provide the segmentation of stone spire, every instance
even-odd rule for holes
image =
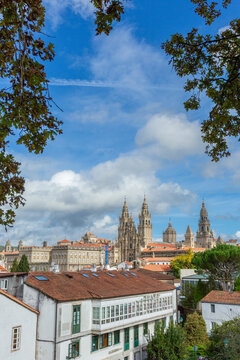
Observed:
[[[216,245],[216,241],[213,236],[212,232],[210,229],[210,222],[208,218],[208,213],[206,209],[204,201],[203,200],[200,213],[199,226],[197,233],[196,238],[197,247],[206,248],[211,248]]]
[[[185,241],[184,245],[187,247],[195,248],[194,247],[194,235],[189,225],[188,225],[185,235]]]
[[[23,241],[21,239],[18,244],[18,250],[20,250],[23,246]]]
[[[5,247],[5,251],[7,252],[11,252],[12,251],[12,247],[9,238],[6,242]]]
[[[152,242],[152,232],[151,215],[148,209],[148,206],[145,195],[144,194],[144,199],[143,201],[142,208],[141,212],[139,216],[139,220],[138,231],[139,241],[142,247],[146,247],[147,244]]]
[[[224,243],[221,237],[222,236],[218,236],[217,240],[216,241],[217,246],[219,244],[223,244]]]

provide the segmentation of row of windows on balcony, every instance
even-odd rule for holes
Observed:
[[[93,307],[93,311],[92,324],[103,324],[117,321],[143,315],[165,310],[172,309],[173,303],[172,296],[163,297],[159,294],[153,294],[155,295],[146,296],[146,298],[142,300],[124,304],[101,307],[101,312],[99,307]]]

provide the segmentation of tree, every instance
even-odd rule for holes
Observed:
[[[208,118],[202,121],[202,139],[207,144],[206,151],[213,161],[219,161],[222,157],[226,157],[230,155],[229,148],[227,142],[228,137],[236,137],[240,142],[240,97],[239,93],[240,79],[240,18],[230,21],[229,27],[224,31],[215,35],[208,34],[203,35],[194,27],[185,37],[179,33],[172,35],[170,39],[161,45],[167,55],[170,56],[170,63],[179,77],[188,77],[185,86],[185,91],[193,93],[190,97],[184,104],[186,110],[196,110],[200,108],[200,94],[203,93],[208,97],[213,105]],[[120,21],[120,16],[124,11],[123,6],[124,0],[117,2],[118,13],[116,18],[115,6],[108,5],[116,1],[105,0],[107,1],[97,0],[92,2],[96,5],[105,3],[105,7],[100,5],[96,13],[97,14],[96,23],[100,25],[97,29],[97,33],[105,32],[108,35],[113,26],[108,26],[114,20]],[[209,26],[221,15],[222,11],[228,7],[232,0],[223,0],[219,1],[205,0],[190,0],[195,6],[195,12],[205,19],[205,25]]]
[[[18,272],[18,262],[16,257],[14,260],[10,271],[13,272]]]
[[[189,249],[185,255],[176,256],[170,263],[170,266],[173,272],[173,275],[178,278],[180,278],[180,270],[183,269],[191,269],[195,267],[192,264],[192,259],[194,254],[192,249]]]
[[[30,267],[26,256],[24,253],[21,258],[17,268],[17,272],[28,272],[30,271]]]
[[[240,291],[240,275],[239,275],[234,285],[234,291]]]
[[[209,279],[215,282],[220,282],[222,287],[225,291],[229,290],[229,284],[232,288],[234,283],[239,273],[240,269],[240,248],[238,247],[224,244],[220,244],[216,247],[201,253],[195,253],[191,263],[201,272],[203,272],[209,275]]]
[[[182,306],[191,309],[195,310],[197,307],[198,302],[212,290],[215,290],[220,288],[214,283],[210,281],[206,282],[199,280],[197,284],[196,285],[185,283],[181,291],[181,294],[184,298],[181,299],[181,302]]]
[[[192,313],[194,314],[189,314],[184,325],[184,329],[186,336],[186,344],[189,346],[195,346],[207,344],[205,343],[208,342],[208,337],[206,329],[206,325],[204,320],[202,316],[196,312]]]
[[[239,317],[229,321],[224,322],[221,326],[217,325],[211,332],[210,339],[207,349],[207,356],[209,360],[234,360],[239,359],[240,347],[240,321]]]
[[[52,99],[49,93],[48,82],[44,68],[43,61],[52,61],[54,57],[53,44],[45,45],[44,41],[39,36],[44,25],[45,10],[41,0],[1,0],[0,5],[1,18],[0,23],[0,77],[8,80],[8,85],[0,91],[0,107],[1,113],[0,132],[0,223],[6,227],[13,224],[15,216],[14,210],[24,203],[23,193],[24,189],[24,180],[20,173],[20,163],[15,161],[13,155],[9,154],[9,138],[15,136],[17,144],[24,144],[29,151],[37,154],[43,152],[48,140],[52,140],[63,131],[60,128],[62,122],[56,119],[51,113],[50,108]]]
[[[184,341],[185,337],[183,329],[179,326],[171,321],[168,328],[164,330],[164,325],[162,321],[156,325],[154,334],[148,344],[147,348],[148,356],[148,360],[183,360],[185,353],[185,346]]]

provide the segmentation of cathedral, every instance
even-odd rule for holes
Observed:
[[[141,256],[141,250],[145,248],[148,244],[152,242],[152,232],[151,215],[149,212],[147,202],[144,196],[141,213],[139,215],[139,222],[137,230],[132,217],[133,216],[129,216],[127,204],[125,199],[124,203],[121,216],[119,218],[118,236],[117,240],[116,245],[119,250],[119,259],[121,262],[126,261],[131,261],[135,260]]]
[[[121,216],[119,218],[118,237],[116,243],[116,248],[118,249],[119,259],[120,262],[138,260],[141,256],[141,251],[146,248],[148,244],[152,243],[152,230],[151,215],[149,212],[145,196],[139,216],[139,223],[137,229],[133,219],[129,214],[126,199],[124,203]],[[189,225],[188,226],[185,235],[185,241],[176,242],[176,232],[172,225],[171,221],[169,221],[168,227],[163,233],[163,244],[170,244],[176,247],[176,249],[180,247],[193,248],[202,248],[209,249],[214,247],[218,244],[223,243],[220,237],[216,240],[210,227],[210,223],[204,201],[203,200],[200,212],[200,218],[198,224],[198,229],[196,235],[196,243],[194,240],[194,235]]]

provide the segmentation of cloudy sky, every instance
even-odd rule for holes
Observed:
[[[116,25],[110,36],[95,36],[93,9],[88,0],[45,0],[47,21],[44,32],[51,36],[44,39],[54,43],[56,54],[55,61],[47,65],[47,73],[51,83],[51,93],[56,103],[63,109],[63,113],[53,107],[54,114],[64,121],[63,134],[47,146],[45,153],[39,156],[28,154],[23,147],[11,145],[15,155],[22,164],[22,172],[26,179],[26,206],[18,211],[15,226],[7,232],[0,230],[0,244],[4,244],[8,238],[16,244],[21,238],[25,244],[41,244],[45,239],[50,245],[62,239],[79,240],[86,231],[94,232],[98,236],[116,240],[118,221],[125,195],[131,213],[136,220],[145,194],[152,214],[154,239],[160,239],[170,217],[181,241],[188,224],[196,233],[202,198],[204,198],[213,230],[216,235],[221,234],[225,239],[240,237],[240,148],[236,141],[231,143],[232,156],[214,165],[204,153],[204,146],[201,140],[200,122],[206,118],[210,105],[204,97],[200,111],[186,113],[182,104],[186,97],[183,88],[184,80],[177,78],[161,48],[161,43],[177,32],[187,33],[194,26],[206,31],[204,23],[193,11],[193,5],[188,1],[130,0],[121,23]],[[210,29],[216,32],[226,26],[240,9],[239,0],[233,0],[233,4]]]

